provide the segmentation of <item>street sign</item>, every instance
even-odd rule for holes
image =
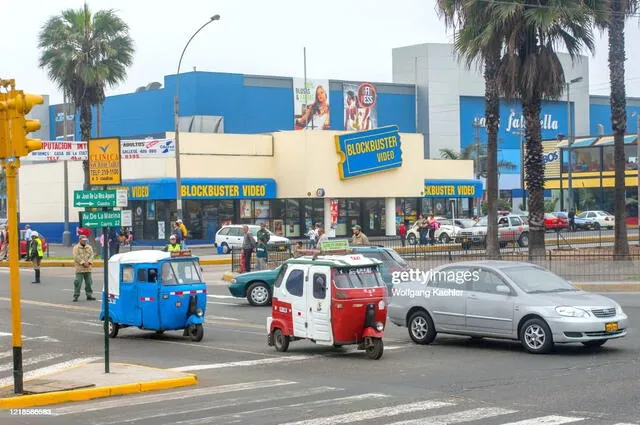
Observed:
[[[89,211],[81,213],[81,223],[82,227],[90,228],[111,227],[120,227],[122,220],[121,215],[121,211]]]
[[[89,184],[93,186],[97,185],[100,186],[117,185],[121,184],[121,158],[120,137],[113,137],[107,138],[89,139],[88,144],[88,168],[90,180]]]
[[[128,202],[127,190],[97,190],[95,191],[74,191],[74,207],[94,208],[99,207],[126,207]]]
[[[130,210],[122,210],[121,213],[121,226],[126,227],[132,227],[132,211]]]

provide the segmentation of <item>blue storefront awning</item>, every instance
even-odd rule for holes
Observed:
[[[271,179],[247,178],[182,178],[181,183],[181,194],[183,199],[276,199],[277,187],[275,180]],[[175,178],[159,178],[155,179],[124,180],[122,186],[127,188],[130,200],[175,200],[177,195]]]
[[[483,183],[479,180],[443,180],[425,179],[423,195],[426,198],[478,198],[483,196]]]

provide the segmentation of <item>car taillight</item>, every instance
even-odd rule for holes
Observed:
[[[348,298],[347,293],[343,291],[339,291],[338,289],[335,294],[337,299],[344,299]]]
[[[609,218],[607,217],[606,216],[604,220],[606,221],[609,221]]]

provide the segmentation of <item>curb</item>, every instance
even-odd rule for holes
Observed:
[[[137,393],[170,389],[188,386],[196,385],[198,382],[196,375],[178,378],[174,378],[136,383],[115,385],[102,387],[53,392],[40,394],[26,395],[7,398],[0,398],[0,409],[6,409],[23,408],[56,404],[62,403],[88,400]]]
[[[582,290],[592,292],[640,292],[640,284],[635,283],[631,283],[627,284],[623,283],[601,284],[596,283],[592,284],[574,284],[575,287]]]
[[[49,261],[47,260],[43,260],[40,265],[40,267],[74,267],[76,266],[74,262],[70,260],[66,261],[58,260]],[[206,266],[213,265],[227,265],[232,264],[232,260],[229,258],[225,259],[206,259],[200,261],[200,265]],[[31,262],[19,261],[19,268],[32,268],[33,266]],[[96,261],[93,263],[93,267],[96,268],[103,267],[103,261]],[[8,262],[4,261],[0,263],[0,267],[9,267]]]
[[[225,272],[222,276],[222,280],[229,282],[231,282],[233,278],[237,275],[237,273],[229,272]]]

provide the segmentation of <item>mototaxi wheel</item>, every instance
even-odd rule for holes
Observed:
[[[189,328],[188,332],[191,340],[195,342],[199,342],[203,339],[204,331],[202,324],[197,324],[193,325],[190,325]]]
[[[407,241],[409,245],[416,245],[417,241],[417,240],[416,236],[412,233],[407,236]]]
[[[278,328],[273,331],[273,344],[278,352],[285,352],[288,350],[289,342],[289,337],[284,335],[281,329]]]
[[[118,334],[119,328],[119,324],[115,323],[110,319],[108,321],[108,334],[110,338],[116,338]]]
[[[372,344],[366,347],[365,351],[368,358],[373,360],[377,360],[381,358],[384,350],[383,341],[381,338],[373,338]]]

